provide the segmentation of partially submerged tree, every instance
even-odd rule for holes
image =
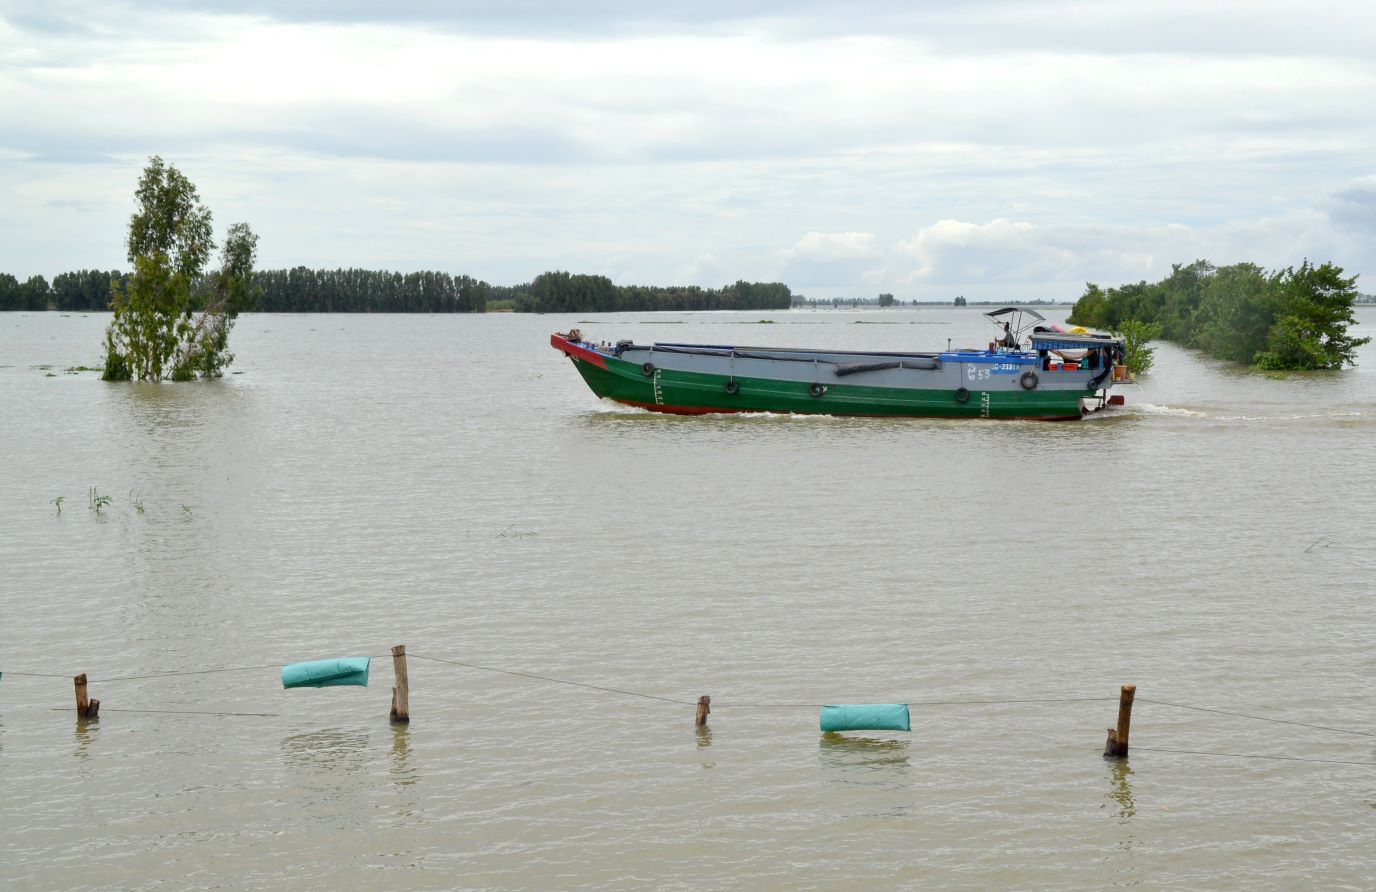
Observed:
[[[1134,377],[1149,370],[1154,363],[1154,350],[1148,343],[1161,335],[1162,327],[1159,323],[1147,323],[1129,320],[1121,325],[1119,333],[1124,337],[1124,364],[1128,373]]]
[[[1351,306],[1358,296],[1354,277],[1344,276],[1341,268],[1329,263],[1316,266],[1306,260],[1299,269],[1288,268],[1269,275],[1250,262],[1217,268],[1205,261],[1173,266],[1172,276],[1157,283],[1139,282],[1105,290],[1089,283],[1067,319],[1076,324],[1126,330],[1128,321],[1157,324],[1162,338],[1202,349],[1214,356],[1270,370],[1336,370],[1355,363],[1356,350],[1371,339],[1349,335],[1349,328],[1356,323]]]
[[[111,283],[111,305],[115,315],[107,331],[104,379],[152,381],[218,377],[233,358],[227,349],[229,332],[238,313],[253,307],[255,292],[251,282],[257,239],[246,223],[229,226],[218,270],[207,276],[203,273],[214,247],[210,211],[201,203],[195,186],[176,168],[152,156],[136,190],[137,209],[131,218],[128,237],[128,258],[134,267],[123,288],[117,279]]]
[[[1355,349],[1369,342],[1371,338],[1356,338],[1348,333],[1348,327],[1356,323],[1351,306],[1357,295],[1355,286],[1356,276],[1344,278],[1342,269],[1328,262],[1316,267],[1306,259],[1299,269],[1289,268],[1274,275],[1273,284],[1278,299],[1279,317],[1270,330],[1265,346],[1255,357],[1256,366],[1265,369],[1339,369],[1346,365],[1355,365]]]

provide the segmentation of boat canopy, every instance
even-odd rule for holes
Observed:
[[[1017,307],[1006,307],[983,314],[996,326],[1000,325],[1001,318],[1005,328],[997,343],[1010,349],[1019,349],[1026,332],[1036,327],[1037,322],[1045,321],[1044,317],[1035,311]]]
[[[985,313],[986,317],[995,318],[1020,313],[1030,317],[1034,320],[1039,321],[1045,321],[1045,317],[1033,310],[1029,309],[1014,307],[1007,307],[1000,309]]]

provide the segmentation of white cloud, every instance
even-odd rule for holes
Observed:
[[[1358,270],[1376,267],[1372,207],[1376,128],[1364,98],[1376,94],[1376,61],[1365,51],[1376,35],[1365,3],[1318,3],[1297,31],[1276,4],[901,3],[876,4],[863,16],[831,2],[706,3],[665,13],[636,4],[592,3],[577,17],[533,0],[510,12],[501,4],[266,3],[252,16],[226,4],[158,5],[19,4],[0,0],[0,196],[0,271],[22,275],[121,264],[130,197],[145,156],[160,153],[195,180],[220,224],[247,219],[261,235],[261,264],[449,269],[508,283],[557,267],[655,283],[683,281],[716,286],[741,278],[779,279],[814,295],[984,287],[1053,292],[1092,278],[1110,283],[1155,275],[1175,261],[1249,259],[1268,266],[1296,263],[1298,250]]]
[[[785,251],[785,257],[790,261],[831,262],[860,260],[875,257],[878,253],[875,246],[875,237],[872,233],[858,232],[825,233],[810,232],[796,242],[794,246]]]

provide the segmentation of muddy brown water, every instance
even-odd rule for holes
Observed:
[[[1369,888],[1376,870],[1374,531],[1376,527],[1376,352],[1368,344],[1355,371],[1268,379],[1166,344],[1123,410],[1078,423],[660,416],[597,402],[547,336],[575,325],[592,338],[919,350],[986,342],[989,331],[976,309],[595,316],[243,316],[233,335],[233,376],[194,385],[112,385],[67,367],[98,365],[104,315],[0,314],[0,886],[12,889],[203,888],[571,889],[1000,888]],[[411,726],[389,725],[390,657],[373,660],[371,686],[283,691],[276,667],[296,660],[385,653],[400,642],[411,651]],[[912,702],[912,733],[819,734],[817,704]],[[1128,762],[1099,757],[1122,682],[1139,686]],[[73,720],[71,675],[86,671],[103,709],[98,723]],[[714,704],[707,731],[694,731],[692,702],[706,692]],[[580,683],[585,688],[418,658],[431,657]],[[1376,330],[1376,310],[1360,309],[1363,334]],[[1276,719],[1267,723],[1168,703]],[[91,511],[90,488],[112,503]]]

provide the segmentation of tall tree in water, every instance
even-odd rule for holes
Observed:
[[[214,248],[210,212],[200,200],[195,186],[176,168],[154,155],[144,170],[135,194],[136,210],[131,217],[128,236],[128,260],[134,265],[125,285],[112,281],[111,301],[114,317],[106,335],[105,379],[152,381],[218,377],[233,357],[227,350],[229,332],[238,313],[252,307],[256,293],[251,281],[258,240],[246,223],[229,226],[218,270],[206,277],[204,270]]]
[[[1257,354],[1255,362],[1262,369],[1336,369],[1355,364],[1355,349],[1369,342],[1371,338],[1357,338],[1348,334],[1348,327],[1356,323],[1351,305],[1357,296],[1356,277],[1344,277],[1342,268],[1326,263],[1316,267],[1306,259],[1299,269],[1289,268],[1276,274],[1271,282],[1277,296],[1278,318],[1270,330],[1264,350]]]

